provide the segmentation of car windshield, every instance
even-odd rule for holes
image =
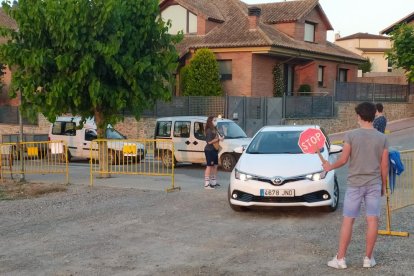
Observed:
[[[218,122],[217,124],[217,128],[220,134],[221,135],[225,137],[226,139],[230,139],[247,138],[247,136],[245,132],[237,124],[233,122]]]
[[[256,135],[247,148],[246,153],[253,154],[301,154],[302,152],[298,144],[298,142],[301,131],[262,131]]]
[[[109,139],[125,139],[125,136],[120,133],[114,129],[112,128],[107,128],[106,133],[106,138]]]

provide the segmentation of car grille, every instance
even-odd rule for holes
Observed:
[[[306,178],[305,176],[299,176],[297,177],[289,178],[284,180],[281,184],[277,185],[278,186],[291,182],[307,179]],[[252,179],[263,182],[268,183],[275,186],[276,184],[273,183],[271,179],[267,178],[257,177]]]
[[[267,197],[255,196],[251,194],[236,190],[232,192],[237,194],[237,198],[232,198],[244,202],[250,202],[273,203],[290,203],[305,202],[310,203],[317,202],[325,200],[329,200],[331,197],[328,192],[324,190],[318,191],[300,196],[290,197]],[[329,196],[327,199],[323,199],[323,194],[328,194]]]

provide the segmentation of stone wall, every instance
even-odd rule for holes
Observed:
[[[346,131],[358,127],[355,111],[355,106],[359,103],[355,102],[336,102],[337,114],[337,118],[317,119],[286,119],[284,123],[289,125],[298,124],[308,124],[312,125],[314,124],[322,126],[326,131],[329,134]],[[141,118],[138,122],[132,117],[126,117],[123,122],[116,124],[115,128],[128,137],[132,139],[138,138],[149,139],[153,138],[156,124],[156,118]],[[414,118],[414,102],[410,100],[410,103],[383,103],[385,116],[387,117],[388,121],[392,121],[411,117]],[[39,124],[32,126],[24,125],[24,133],[29,134],[44,134],[49,132],[50,122],[43,116],[39,114],[38,119]],[[12,125],[0,124],[0,134],[15,134],[19,133],[19,125]]]
[[[322,126],[328,134],[346,131],[358,127],[356,115],[355,108],[358,102],[336,102],[337,114],[337,118],[321,119],[286,119],[284,123],[288,125],[297,124],[299,125],[304,124],[314,124]],[[407,118],[414,117],[414,103],[410,102],[411,103],[383,103],[384,109],[384,113],[388,121],[392,121]]]

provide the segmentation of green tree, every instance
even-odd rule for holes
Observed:
[[[130,110],[138,120],[143,110],[152,107],[157,99],[167,99],[171,97],[171,89],[174,71],[177,65],[178,57],[174,45],[182,37],[168,35],[168,25],[161,20],[157,0],[19,0],[18,4],[14,6],[8,1],[2,5],[6,13],[18,23],[18,31],[2,29],[1,34],[10,40],[0,47],[0,56],[3,62],[14,68],[10,94],[15,97],[19,90],[22,94],[22,108],[28,118],[33,117],[39,112],[43,113],[50,121],[54,121],[56,117],[64,113],[79,115],[84,119],[93,116],[98,126],[98,137],[105,137],[105,130],[108,124],[114,124],[123,119],[122,110]]]
[[[223,91],[220,82],[219,67],[214,54],[211,50],[207,49],[201,49],[197,50],[187,66],[189,67],[185,72],[185,76],[183,80],[183,95],[188,96],[218,96],[223,95]]]
[[[284,78],[284,65],[282,64],[275,64],[272,71],[273,75],[273,96],[276,97],[282,97],[285,91]]]
[[[391,50],[387,54],[388,58],[394,66],[402,68],[406,71],[407,78],[409,82],[414,82],[414,26],[412,25],[402,24],[397,28],[393,30],[390,34],[390,38],[392,42],[392,46]]]
[[[363,73],[371,72],[372,68],[372,64],[369,58],[367,58],[365,62],[359,65],[358,64],[358,68],[360,71],[361,69]]]

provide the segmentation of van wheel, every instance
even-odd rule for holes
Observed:
[[[176,161],[174,157],[173,159],[172,152],[168,150],[166,150],[162,152],[162,161],[164,166],[168,168],[172,168],[173,164],[174,166],[176,165]]]
[[[221,166],[224,171],[232,171],[235,165],[236,165],[236,161],[235,157],[232,154],[226,153],[221,156]]]

